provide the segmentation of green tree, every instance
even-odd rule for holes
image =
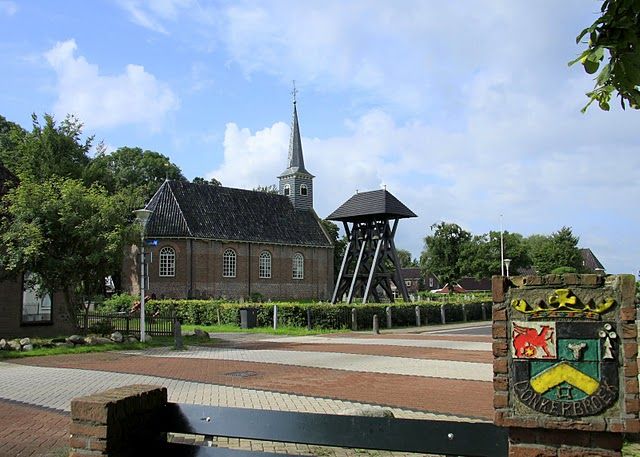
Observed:
[[[35,274],[37,290],[43,293],[63,292],[70,313],[75,313],[81,300],[102,292],[104,278],[112,272],[120,269],[125,245],[129,238],[132,228],[123,209],[123,203],[99,186],[86,187],[80,180],[60,177],[53,177],[42,182],[32,179],[22,180],[20,185],[10,191],[4,198],[8,204],[0,218],[0,268],[16,275],[27,271]]]
[[[204,178],[198,176],[198,177],[193,178],[192,183],[197,184],[206,184],[214,186],[221,186],[221,182],[216,179],[217,178],[212,178],[208,181]]]
[[[576,44],[586,38],[587,49],[577,58],[568,64],[572,65],[580,61],[587,74],[594,74],[600,70],[595,79],[596,83],[594,89],[586,94],[589,100],[588,104],[582,109],[583,113],[596,100],[602,110],[609,111],[611,95],[615,93],[620,97],[621,107],[625,109],[626,104],[635,109],[640,109],[640,2],[636,0],[604,0],[601,9],[601,14],[590,27],[585,28],[576,38]]]
[[[6,162],[13,161],[13,155],[15,152],[17,144],[23,139],[27,132],[19,125],[13,122],[9,121],[0,114],[0,162]]]
[[[138,147],[122,147],[109,154],[103,150],[98,152],[86,169],[85,176],[88,182],[99,182],[111,194],[123,192],[130,196],[131,206],[141,207],[152,197],[165,179],[186,181],[179,167],[171,162],[169,158],[157,152],[142,149]]]
[[[347,242],[346,236],[340,237],[339,234],[339,229],[338,225],[331,221],[322,218],[320,221],[324,230],[333,244],[334,248],[334,280],[336,280],[339,272]]]
[[[398,260],[400,264],[401,268],[409,268],[418,266],[417,260],[413,259],[410,251],[403,249],[397,249]]]
[[[14,124],[10,127],[6,149],[0,149],[0,159],[4,165],[21,179],[31,179],[42,181],[52,177],[82,178],[84,171],[90,160],[87,154],[91,147],[93,137],[82,141],[82,123],[72,116],[68,116],[58,124],[53,117],[47,114],[44,115],[44,125],[41,125],[35,113],[32,117],[32,128],[31,132],[26,132]]]
[[[540,235],[532,235],[525,240],[531,257],[533,267],[538,274],[549,274],[555,270],[559,272],[576,271],[582,271],[582,258],[579,250],[577,246],[579,238],[574,236],[570,227],[563,227],[550,236]]]
[[[462,273],[466,276],[472,276],[478,278],[488,278],[492,276],[501,274],[502,269],[500,263],[501,258],[500,247],[500,232],[492,231],[487,234],[479,235],[474,236],[469,243],[466,244],[461,255],[461,267]],[[505,232],[503,234],[504,257],[511,259],[510,268],[510,274],[515,274],[523,268],[530,267],[531,261],[527,247],[521,234],[516,233]]]
[[[421,268],[434,274],[442,284],[457,282],[463,276],[462,272],[462,268],[461,256],[472,237],[471,233],[463,229],[458,225],[454,223],[441,222],[431,225],[432,235],[425,236],[425,248],[421,256]]]

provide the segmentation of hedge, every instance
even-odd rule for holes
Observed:
[[[463,305],[458,303],[417,302],[413,303],[375,304],[345,304],[278,302],[264,303],[231,303],[220,300],[150,300],[147,304],[147,312],[175,312],[176,316],[183,324],[202,325],[228,324],[240,326],[240,310],[246,308],[256,308],[257,327],[273,327],[273,307],[277,304],[278,326],[307,327],[309,316],[311,327],[322,329],[350,329],[352,325],[352,309],[356,309],[357,329],[372,329],[373,316],[377,313],[381,329],[386,327],[386,308],[390,307],[393,327],[416,326],[415,307],[419,307],[421,324],[441,323],[441,307],[445,308],[446,322],[460,322],[464,320]],[[484,304],[486,318],[491,318],[490,303],[486,302],[465,303],[466,320],[481,320],[483,316],[482,308]]]

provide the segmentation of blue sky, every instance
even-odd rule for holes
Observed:
[[[547,1],[327,1],[211,2],[190,0],[38,1],[0,0],[0,115],[29,128],[31,113],[75,114],[85,123],[85,130],[113,149],[123,146],[137,146],[166,154],[190,179],[196,176],[216,177],[226,186],[248,188],[272,184],[286,165],[291,107],[291,80],[296,80],[300,121],[307,168],[315,175],[315,209],[323,218],[358,190],[373,190],[384,185],[420,217],[401,222],[396,244],[418,256],[430,225],[439,221],[455,222],[476,234],[499,229],[501,213],[504,229],[524,234],[549,233],[569,225],[580,238],[580,247],[590,247],[611,273],[638,273],[640,250],[636,235],[640,220],[640,153],[637,111],[623,112],[614,102],[612,112],[604,113],[595,108],[579,113],[594,82],[579,68],[566,66],[581,50],[574,37],[595,19],[601,2],[580,0]]]

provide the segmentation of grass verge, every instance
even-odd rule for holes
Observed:
[[[275,330],[271,327],[258,327],[247,329],[242,329],[234,325],[229,324],[219,325],[197,325],[183,324],[182,329],[183,333],[188,332],[192,332],[197,328],[205,331],[209,333],[257,333],[298,336],[323,334],[340,333],[348,332],[351,330],[345,329],[338,330],[334,329],[313,329],[309,330],[304,327],[289,327],[285,326],[279,327]]]
[[[99,345],[78,345],[74,347],[47,347],[35,348],[31,351],[0,351],[0,360],[14,359],[18,358],[72,354],[92,353],[125,350],[140,350],[155,347],[174,347],[174,339],[171,337],[153,337],[152,341],[144,343],[124,343],[118,344],[114,343]],[[211,346],[216,344],[218,340],[194,336],[184,336],[184,346],[186,349],[189,345],[198,346]]]

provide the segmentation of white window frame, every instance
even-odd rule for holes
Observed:
[[[306,185],[301,183],[299,191],[301,196],[307,196],[308,194],[308,189]]]
[[[288,184],[285,184],[283,190],[284,197],[285,196],[290,196],[291,188],[292,187]]]
[[[304,280],[304,258],[303,254],[298,252],[299,253],[295,253],[292,259],[292,278],[296,280]]]
[[[174,248],[169,246],[165,246],[159,250],[159,277],[175,277],[176,252]]]
[[[237,264],[236,260],[237,258],[236,253],[234,249],[229,248],[224,251],[223,256],[223,277],[230,278],[236,278],[236,268]]]
[[[272,257],[270,252],[265,250],[260,253],[259,260],[259,278],[264,279],[270,279],[272,276]]]

